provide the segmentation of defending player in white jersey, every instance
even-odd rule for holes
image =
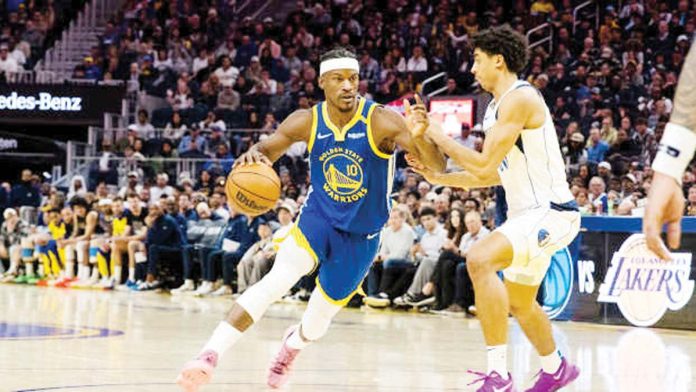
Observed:
[[[526,65],[528,57],[526,38],[504,25],[484,31],[474,37],[474,63],[472,71],[482,88],[494,96],[488,108],[483,125],[487,135],[481,152],[461,146],[443,134],[439,126],[431,122],[428,134],[433,141],[464,170],[450,173],[437,173],[414,158],[408,160],[430,182],[454,187],[469,188],[486,187],[500,184],[504,187],[509,208],[507,221],[490,235],[473,245],[467,256],[467,267],[475,289],[477,310],[488,349],[488,369],[486,373],[470,372],[479,376],[479,391],[514,391],[513,381],[507,369],[508,314],[512,313],[541,357],[542,369],[534,386],[527,391],[555,391],[578,378],[579,369],[571,364],[558,351],[553,338],[549,319],[536,301],[537,292],[548,268],[552,254],[570,243],[579,231],[580,215],[566,180],[564,165],[551,115],[540,93],[527,83],[519,80],[517,75]],[[504,282],[496,274],[503,270]]]
[[[667,223],[667,241],[669,246],[674,249],[679,247],[681,234],[681,219],[684,214],[684,195],[681,186],[684,173],[694,154],[696,147],[696,44],[693,44],[684,62],[677,89],[674,99],[674,106],[670,120],[666,127],[660,143],[659,149],[652,166],[654,173],[643,223],[643,229],[648,247],[665,261],[671,258],[660,237],[663,224]]]

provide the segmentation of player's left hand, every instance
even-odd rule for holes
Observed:
[[[405,110],[406,121],[412,136],[414,138],[422,137],[428,128],[429,124],[429,119],[425,105],[419,95],[417,93],[415,96],[416,105],[411,105],[408,99],[404,99],[403,103]]]
[[[643,232],[645,235],[648,248],[664,261],[673,259],[662,241],[661,236],[663,224],[667,223],[667,242],[671,249],[675,249],[679,247],[681,234],[681,218],[683,214],[685,202],[682,191],[675,179],[667,175],[655,171],[653,178],[648,197],[648,201],[643,219]]]

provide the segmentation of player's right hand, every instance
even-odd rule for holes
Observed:
[[[668,250],[661,239],[661,235],[663,224],[667,223],[667,242],[671,249],[675,249],[680,246],[681,228],[681,218],[683,214],[685,202],[681,188],[674,178],[655,171],[653,178],[648,197],[648,201],[643,219],[643,232],[646,238],[648,248],[663,260],[671,260],[672,258]]]
[[[237,166],[244,165],[259,163],[268,164],[266,165],[272,166],[272,162],[263,154],[256,149],[252,147],[247,152],[243,154],[235,160],[233,167],[236,168]]]

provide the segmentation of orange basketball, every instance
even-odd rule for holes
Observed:
[[[280,196],[280,179],[272,167],[261,163],[241,165],[232,170],[227,179],[226,184],[226,194],[228,202],[236,211],[252,216],[256,216],[264,213],[274,207]]]

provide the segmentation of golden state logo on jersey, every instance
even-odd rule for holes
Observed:
[[[322,153],[319,158],[324,176],[323,189],[331,199],[338,202],[345,203],[352,203],[357,201],[364,197],[367,193],[367,188],[363,186],[363,166],[364,159],[358,154],[352,150],[341,147],[334,147]]]

